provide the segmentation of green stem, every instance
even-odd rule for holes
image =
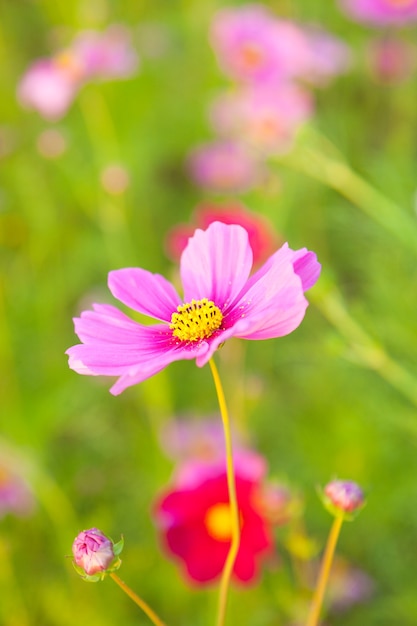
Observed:
[[[305,141],[296,146],[292,152],[279,160],[280,164],[301,172],[321,182],[337,191],[366,213],[370,217],[398,239],[415,254],[417,253],[417,225],[414,219],[398,205],[352,170],[332,143],[310,127],[304,135]]]
[[[334,519],[328,539],[321,566],[318,580],[306,625],[307,626],[317,626],[318,624],[324,596],[328,581],[337,542],[344,519],[344,515],[342,511]]]
[[[217,626],[223,626],[225,619],[227,600],[230,583],[234,565],[239,548],[240,542],[240,530],[239,513],[236,490],[236,486],[233,462],[232,445],[230,422],[224,394],[218,371],[213,359],[210,359],[209,363],[214,381],[222,419],[225,441],[227,478],[232,526],[231,531],[231,544],[223,570],[220,583],[218,611],[217,618]]]
[[[141,598],[123,581],[114,573],[111,573],[110,576],[114,581],[133,601],[136,605],[140,607],[143,611],[153,623],[156,626],[165,626],[164,622],[160,619],[157,615],[142,598]]]
[[[341,295],[335,286],[324,280],[312,290],[310,298],[328,320],[340,333],[346,339],[358,362],[375,371],[394,388],[407,398],[413,405],[417,407],[417,380],[410,372],[392,358],[377,341],[372,338],[350,315],[345,306]]]

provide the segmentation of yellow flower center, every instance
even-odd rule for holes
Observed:
[[[199,300],[192,300],[191,303],[186,303],[177,307],[177,311],[172,314],[170,327],[173,331],[173,335],[182,341],[193,342],[202,340],[211,336],[215,330],[219,329],[223,320],[223,316],[219,308],[211,301],[206,298]]]
[[[210,536],[219,541],[230,541],[232,534],[232,522],[230,508],[229,504],[225,503],[221,503],[211,506],[206,513],[204,521],[205,526]]]

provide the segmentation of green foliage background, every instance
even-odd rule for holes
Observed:
[[[211,137],[206,118],[207,103],[227,82],[218,69],[207,38],[211,17],[223,3],[212,0],[143,2],[130,0],[2,0],[0,7],[0,104],[2,148],[0,202],[1,288],[0,294],[1,454],[11,454],[35,490],[38,506],[34,516],[22,520],[9,516],[0,521],[0,625],[5,626],[98,626],[147,624],[147,620],[109,580],[91,586],[79,580],[66,556],[78,531],[95,525],[117,540],[122,533],[126,539],[121,576],[149,602],[170,626],[205,625],[214,622],[217,588],[190,590],[179,576],[177,566],[162,555],[150,514],[155,495],[168,483],[172,468],[157,443],[160,429],[170,417],[187,412],[191,419],[218,410],[210,372],[189,362],[176,363],[157,376],[115,398],[108,393],[109,381],[78,376],[68,369],[65,350],[76,342],[71,319],[93,300],[111,302],[106,286],[108,270],[136,265],[173,277],[174,269],[164,254],[163,238],[173,224],[189,221],[194,206],[207,197],[188,181],[183,165],[189,149]],[[417,98],[417,74],[396,87],[373,83],[364,58],[372,29],[348,21],[333,1],[277,0],[266,4],[278,14],[305,22],[316,21],[351,45],[354,58],[351,71],[317,93],[317,113],[291,156],[271,164],[268,184],[241,197],[248,207],[267,216],[293,248],[305,246],[317,252],[324,275],[308,297],[312,301],[301,328],[283,339],[232,345],[217,356],[234,417],[268,461],[271,475],[285,479],[305,497],[305,523],[309,533],[323,547],[331,520],[317,499],[316,488],[335,476],[355,480],[366,489],[368,504],[357,520],[343,529],[338,551],[369,574],[376,584],[372,600],[341,615],[329,615],[328,625],[409,626],[417,624],[416,564],[417,492],[416,278],[417,226],[415,217]],[[132,28],[142,67],[133,79],[85,85],[65,118],[53,125],[64,134],[69,148],[58,160],[45,159],[37,152],[37,137],[49,125],[35,113],[21,110],[15,96],[18,80],[33,59],[53,53],[55,40],[68,41],[82,28],[102,28],[116,21]],[[254,626],[289,625],[291,612],[304,593],[297,592],[279,530],[276,541],[284,567],[265,572],[258,587],[232,590],[227,623]],[[122,196],[109,195],[100,184],[101,169],[113,162],[125,164],[132,183]],[[348,164],[362,178],[338,180],[334,164]],[[402,37],[415,40],[416,28],[406,28]]]

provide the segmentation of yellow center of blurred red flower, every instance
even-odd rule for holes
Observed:
[[[206,298],[199,300],[192,300],[191,303],[186,303],[177,307],[177,311],[172,314],[170,327],[173,331],[173,335],[182,341],[192,342],[201,340],[210,337],[214,331],[220,328],[223,318],[221,311],[214,303]]]
[[[206,528],[210,536],[219,541],[230,541],[232,536],[232,521],[229,503],[220,503],[215,505],[214,505],[207,510],[204,520]]]

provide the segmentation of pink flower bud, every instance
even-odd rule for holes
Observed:
[[[116,557],[120,551],[116,550],[112,540],[105,536],[98,528],[93,528],[88,530],[80,532],[75,539],[73,543],[72,550],[74,558],[74,563],[78,572],[82,575],[89,577],[98,574],[103,574],[110,570],[111,572],[120,565],[120,560]]]
[[[364,506],[364,497],[362,489],[353,481],[337,480],[333,480],[324,487],[324,504],[331,512],[336,513],[342,512],[350,514],[353,513]]]

